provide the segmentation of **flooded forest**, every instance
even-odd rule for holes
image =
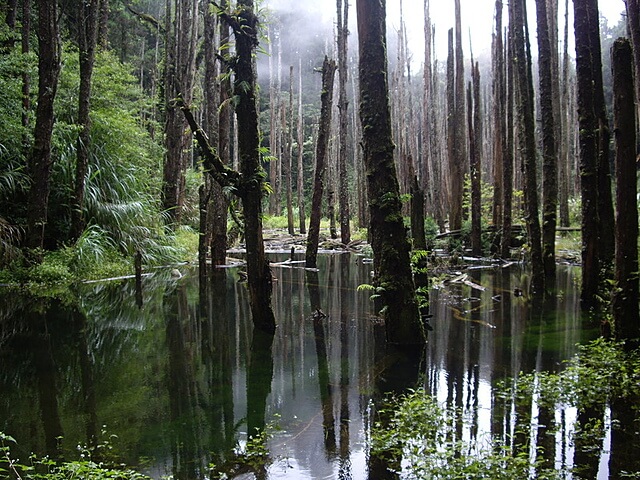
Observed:
[[[351,0],[131,0],[0,0],[0,477],[12,479],[177,479],[640,479],[640,324],[637,162],[640,158],[640,4],[639,0]]]

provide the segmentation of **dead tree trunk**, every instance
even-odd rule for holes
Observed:
[[[456,139],[455,126],[456,122],[455,111],[456,102],[455,97],[455,65],[453,35],[453,29],[449,29],[448,34],[448,45],[446,94],[447,104],[447,127],[446,131],[447,139],[448,172],[449,198],[448,206],[449,208],[449,229],[454,230],[459,229],[461,225],[461,205],[455,205],[458,193],[461,197],[462,187],[456,163],[456,156],[455,147]],[[455,224],[459,224],[456,229]]]
[[[542,255],[546,282],[550,283],[555,281],[556,264],[555,259],[555,240],[557,217],[557,164],[556,123],[553,106],[552,69],[552,57],[546,0],[536,0],[537,29],[538,33],[540,100],[542,124],[543,162],[543,214]]]
[[[467,116],[468,120],[470,169],[471,191],[471,246],[473,255],[478,256],[482,255],[481,226],[481,174],[482,170],[481,155],[481,128],[480,124],[481,120],[480,103],[480,75],[478,63],[472,66],[472,76],[473,82],[469,82],[467,94]]]
[[[41,249],[44,245],[44,237],[48,214],[48,202],[50,190],[50,181],[52,166],[51,147],[54,118],[53,107],[58,85],[58,79],[61,67],[57,0],[38,0],[38,99],[37,103],[33,145],[27,166],[31,182],[27,202],[28,209],[27,222],[26,247],[33,249]],[[36,253],[36,260],[40,260],[40,254]]]
[[[514,96],[515,92],[514,83],[514,68],[512,59],[513,53],[513,37],[512,32],[513,30],[510,26],[507,40],[506,71],[505,81],[507,82],[506,87],[506,102],[505,109],[506,113],[505,136],[505,147],[503,159],[503,176],[502,180],[503,188],[503,215],[501,228],[502,232],[500,249],[502,258],[509,258],[510,254],[513,202],[513,179],[514,157]]]
[[[163,206],[171,223],[179,222],[184,201],[185,189],[185,173],[191,139],[187,132],[185,123],[175,106],[175,99],[181,97],[188,105],[192,100],[198,30],[197,31],[198,4],[197,0],[174,0],[172,9],[171,1],[167,0],[165,28],[166,32],[164,101],[165,105],[165,131],[166,151],[163,172]]]
[[[463,183],[464,177],[468,170],[467,147],[465,124],[465,97],[464,66],[461,25],[461,15],[460,0],[455,0],[455,92],[454,151],[455,173],[456,177],[452,179],[452,214],[450,224],[452,230],[460,229],[462,225],[463,210],[462,208],[463,194]]]
[[[348,76],[347,56],[348,32],[348,16],[349,6],[348,1],[337,0],[337,29],[338,63],[338,93],[339,127],[338,175],[339,217],[341,242],[346,245],[351,241],[349,196],[347,166],[348,114],[348,103],[346,87]]]
[[[631,45],[627,39],[618,39],[614,44],[612,50],[612,67],[613,71],[616,160],[616,243],[615,268],[616,287],[612,299],[612,310],[614,315],[616,338],[620,340],[632,340],[636,347],[640,338],[640,315],[638,307],[639,298],[638,261],[638,213],[636,199],[637,192],[636,155],[636,122],[634,104],[633,66]]]
[[[293,203],[292,194],[292,159],[293,137],[293,123],[294,119],[293,114],[293,66],[289,67],[289,103],[283,119],[283,129],[286,125],[287,131],[287,140],[285,146],[283,160],[283,175],[285,184],[286,196],[286,205],[288,232],[291,236],[295,233],[294,226]],[[288,116],[288,123],[286,122]]]
[[[330,60],[326,55],[323,63],[322,74],[321,112],[316,151],[316,164],[310,218],[309,232],[307,238],[306,254],[305,256],[306,260],[305,264],[307,268],[316,268],[317,264],[317,254],[319,239],[319,234],[321,215],[321,206],[324,187],[324,178],[326,166],[326,159],[328,147],[332,114],[333,88],[336,66],[335,61]]]
[[[578,96],[580,159],[580,169],[582,208],[582,284],[581,299],[583,308],[594,308],[597,304],[600,263],[598,243],[600,225],[598,215],[598,175],[597,171],[598,159],[598,123],[595,107],[595,98],[593,74],[593,47],[590,41],[590,16],[598,13],[590,9],[590,0],[574,0],[574,22],[576,53],[576,67]]]
[[[632,43],[634,60],[635,72],[636,102],[640,97],[640,2],[637,0],[625,0],[626,6],[628,29]],[[640,118],[640,102],[637,106],[638,110],[638,115]]]
[[[299,230],[301,234],[306,234],[305,200],[304,189],[304,165],[303,161],[304,157],[304,120],[303,113],[302,90],[302,61],[300,58],[299,63],[298,101],[297,143],[298,148],[297,165],[297,194],[298,204],[299,226]]]
[[[563,55],[562,78],[562,84],[560,101],[562,106],[561,126],[562,137],[559,137],[560,158],[558,175],[559,183],[559,205],[560,227],[569,227],[570,223],[569,214],[569,181],[570,161],[571,157],[569,152],[571,126],[569,119],[570,114],[569,95],[570,88],[569,81],[569,63],[568,42],[569,20],[568,16],[569,12],[568,0],[565,0],[565,21],[563,39]]]
[[[494,195],[492,213],[493,224],[497,231],[503,220],[503,177],[503,166],[505,151],[505,103],[506,99],[505,86],[504,51],[502,25],[503,5],[502,0],[496,0],[495,9],[496,24],[493,47],[493,105],[494,135],[493,144],[494,152],[493,159]]]
[[[542,258],[541,234],[538,205],[534,107],[533,98],[533,88],[529,50],[526,22],[524,11],[524,0],[513,0],[510,4],[510,24],[513,29],[513,40],[514,52],[513,60],[515,69],[514,73],[517,96],[516,108],[520,129],[519,142],[522,159],[522,167],[524,182],[525,214],[532,271],[531,290],[538,294],[542,293],[544,286],[544,274]]]
[[[598,149],[597,170],[597,204],[599,223],[599,233],[600,265],[601,269],[611,270],[615,252],[615,219],[613,205],[611,182],[610,153],[610,131],[604,92],[599,22],[598,0],[588,0],[589,15],[588,20],[589,38],[592,56],[592,75],[594,91],[594,107],[597,120]]]
[[[425,339],[419,315],[409,258],[410,246],[406,235],[401,212],[402,207],[393,154],[394,147],[391,132],[387,77],[385,1],[377,0],[356,0],[359,47],[360,115],[362,127],[364,159],[367,172],[367,182],[370,216],[370,232],[374,257],[375,283],[381,290],[382,311],[386,322],[387,340],[392,343],[403,344],[423,343]]]

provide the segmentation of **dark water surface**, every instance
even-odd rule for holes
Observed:
[[[272,435],[268,442],[269,462],[261,472],[244,474],[241,478],[366,479],[371,468],[368,451],[375,402],[384,390],[405,385],[419,372],[422,384],[441,401],[460,407],[464,419],[457,433],[462,439],[479,440],[489,434],[508,439],[515,435],[512,406],[493,397],[492,384],[521,371],[556,370],[576,352],[576,343],[592,339],[597,333],[591,322],[580,317],[576,282],[580,270],[570,267],[559,267],[557,297],[545,305],[535,305],[517,289],[526,289],[527,277],[519,267],[469,270],[463,280],[434,289],[431,295],[432,330],[424,360],[418,365],[391,362],[374,347],[379,336],[367,291],[356,288],[370,281],[371,265],[352,255],[321,255],[317,276],[291,265],[274,267],[274,308],[279,326],[274,341],[252,333],[245,284],[238,282],[238,269],[223,269],[212,290],[200,292],[196,270],[185,270],[181,279],[162,273],[143,279],[143,307],[137,307],[133,281],[102,283],[82,286],[78,303],[47,302],[13,296],[0,298],[0,430],[16,438],[22,451],[75,458],[77,446],[89,444],[92,437],[109,440],[118,459],[156,478],[205,479],[212,463],[221,468],[232,450],[245,448],[249,432],[264,428]],[[577,413],[569,408],[550,413],[562,427],[545,446],[557,468],[573,466],[574,458],[570,436]],[[607,437],[599,457],[599,478],[607,478]],[[531,425],[543,422],[542,415],[532,408]],[[311,304],[323,312],[313,316]]]

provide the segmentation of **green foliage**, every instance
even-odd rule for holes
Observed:
[[[27,462],[22,462],[12,456],[10,445],[18,442],[12,437],[0,432],[0,473],[5,473],[10,478],[21,480],[69,480],[73,479],[94,480],[105,480],[109,479],[120,480],[145,480],[150,478],[121,465],[112,465],[102,461],[97,461],[92,458],[96,453],[102,456],[102,451],[107,450],[111,447],[108,442],[103,443],[92,449],[84,447],[79,449],[80,453],[78,460],[58,463],[46,457],[39,458],[35,455],[31,454]]]
[[[494,439],[479,440],[476,445],[465,445],[462,440],[451,440],[456,438],[456,423],[464,421],[459,412],[441,407],[435,400],[422,389],[409,391],[407,394],[387,399],[387,405],[379,411],[381,420],[375,423],[372,439],[372,454],[395,466],[399,471],[402,459],[402,470],[406,478],[425,479],[499,479],[528,478],[531,467],[527,453],[518,454],[509,447]],[[555,472],[538,469],[536,478],[561,478]]]

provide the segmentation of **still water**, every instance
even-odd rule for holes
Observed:
[[[580,271],[574,267],[559,267],[556,297],[541,308],[519,292],[526,289],[527,276],[519,266],[469,270],[457,282],[439,285],[431,291],[431,327],[427,349],[419,363],[394,364],[380,350],[380,330],[373,314],[369,291],[356,288],[370,281],[371,265],[349,254],[320,256],[318,274],[310,274],[296,264],[275,265],[273,305],[279,327],[273,340],[252,332],[246,289],[236,268],[222,269],[212,289],[200,290],[196,270],[183,269],[181,279],[160,271],[143,279],[143,299],[137,298],[133,281],[98,283],[79,287],[78,299],[66,301],[37,301],[17,296],[0,296],[0,430],[17,438],[21,451],[76,458],[78,445],[87,445],[93,437],[109,442],[113,456],[155,478],[201,479],[225,466],[231,451],[246,449],[248,434],[260,428],[269,432],[267,463],[251,473],[239,468],[238,478],[371,479],[368,449],[376,402],[386,390],[421,384],[444,404],[458,406],[465,421],[460,423],[459,438],[474,440],[493,434],[508,439],[514,434],[513,411],[495,398],[492,388],[496,381],[517,375],[521,371],[555,371],[576,352],[576,344],[598,335],[591,321],[580,318],[576,283]],[[570,437],[575,411],[556,411],[561,427],[548,448],[558,468],[573,466],[574,459]],[[599,478],[608,478],[606,437],[597,468]],[[540,419],[533,413],[532,425]]]

